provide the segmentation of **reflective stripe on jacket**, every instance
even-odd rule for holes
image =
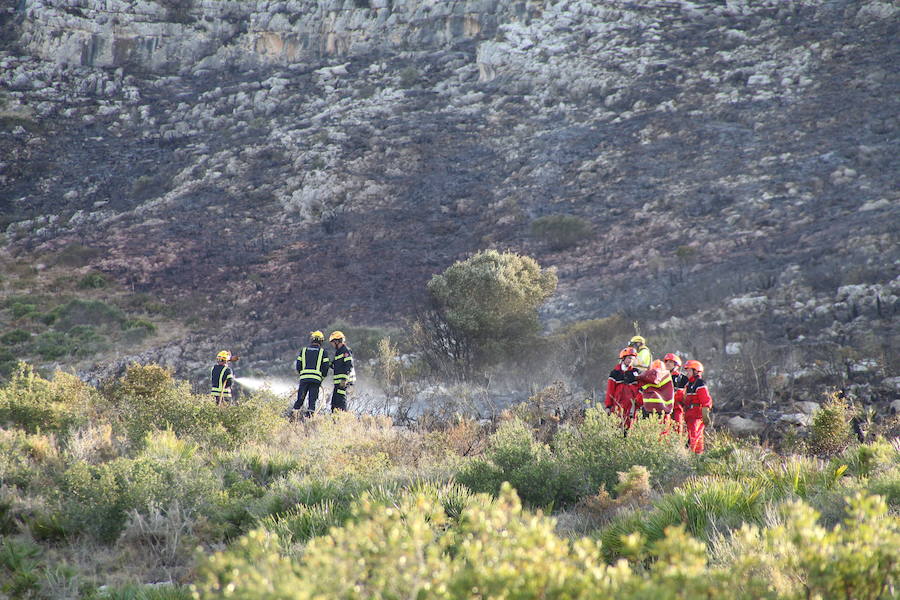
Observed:
[[[346,344],[336,349],[335,355],[332,362],[333,380],[336,385],[344,382],[348,383],[352,383],[354,379],[353,375],[354,373],[353,367],[352,350]]]
[[[216,364],[212,367],[211,374],[211,391],[212,395],[218,398],[229,398],[231,395],[231,385],[233,378],[232,370],[228,366]]]
[[[300,376],[300,381],[321,383],[329,368],[329,358],[323,347],[318,346],[310,346],[300,351],[296,359],[295,368]]]
[[[655,382],[658,372],[654,369],[650,369],[638,377],[638,381],[642,383],[640,390],[644,409],[648,411],[669,413],[673,411],[675,390],[671,375],[667,372],[661,381]]]
[[[712,400],[705,383],[701,377],[696,377],[689,380],[685,390],[685,397],[684,404],[687,417],[698,418],[702,417],[702,408],[712,408]]]
[[[605,406],[609,408],[616,404],[621,405],[632,400],[637,391],[637,387],[633,384],[638,373],[634,367],[624,371],[620,362],[611,372],[607,382],[607,386],[605,402]]]

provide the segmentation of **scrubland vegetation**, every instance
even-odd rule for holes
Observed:
[[[707,454],[696,458],[673,433],[662,435],[658,423],[641,420],[624,439],[616,419],[592,407],[561,421],[540,412],[540,398],[512,409],[494,423],[478,423],[461,417],[418,429],[395,427],[389,419],[340,413],[291,424],[282,417],[283,399],[259,395],[222,409],[155,365],[133,365],[123,376],[96,389],[63,372],[47,381],[24,365],[0,391],[0,595],[11,598],[639,598],[896,598],[900,535],[900,442],[879,437],[869,444],[852,444],[837,403],[826,404],[802,453],[788,455],[712,433]]]

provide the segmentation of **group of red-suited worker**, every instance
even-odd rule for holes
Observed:
[[[703,364],[696,360],[688,360],[682,365],[681,359],[673,353],[666,354],[663,360],[653,360],[645,339],[641,336],[634,336],[627,347],[621,350],[618,363],[609,375],[605,400],[605,406],[608,412],[614,412],[622,419],[623,433],[626,437],[632,423],[639,413],[645,417],[656,416],[665,422],[664,434],[668,434],[670,423],[676,434],[687,431],[689,449],[700,455],[704,450],[704,428],[709,422],[712,400],[703,378]]]

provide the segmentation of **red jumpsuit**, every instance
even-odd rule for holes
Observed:
[[[698,454],[702,454],[704,450],[704,441],[703,437],[705,426],[702,419],[703,408],[712,409],[712,400],[705,383],[698,375],[689,379],[685,391],[684,403],[685,409],[685,419],[688,433],[690,450]]]
[[[622,420],[626,432],[631,426],[637,394],[636,378],[639,371],[634,367],[624,368],[621,361],[611,372],[607,382],[607,387],[605,401],[605,407],[610,411],[615,410]]]
[[[675,432],[679,434],[682,432],[682,426],[684,422],[684,408],[685,388],[688,382],[687,376],[678,372],[677,368],[671,372],[672,380],[675,390],[674,402],[672,416]]]

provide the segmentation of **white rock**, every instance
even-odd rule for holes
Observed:
[[[779,422],[787,423],[798,426],[808,426],[811,421],[811,416],[807,414],[799,413],[795,413],[793,414],[784,414],[779,418]]]
[[[726,421],[726,426],[735,433],[742,434],[753,434],[761,432],[764,428],[763,424],[753,420],[739,416],[734,416]]]
[[[758,309],[764,307],[768,302],[766,296],[749,296],[745,297],[740,297],[729,300],[728,304],[733,308],[744,310]]]
[[[859,211],[866,211],[877,210],[885,208],[890,208],[892,205],[890,201],[884,198],[881,199],[869,201],[863,204],[859,209]]]
[[[820,406],[819,403],[814,402],[810,401],[795,402],[795,405],[798,408],[804,413],[808,415],[812,415]]]

